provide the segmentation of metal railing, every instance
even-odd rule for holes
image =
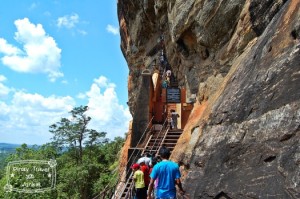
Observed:
[[[152,151],[155,144],[156,144],[157,140],[161,139],[161,134],[163,135],[163,137],[164,139],[166,135],[169,129],[169,128],[166,129],[162,128],[159,132],[155,139],[155,141],[152,146],[150,150],[151,151]],[[132,173],[130,173],[130,177],[129,177],[124,185],[124,187],[119,197],[117,198],[121,198],[127,186],[131,179],[129,178],[132,178],[133,173],[132,171],[128,171]],[[127,196],[131,196],[133,187],[134,187],[134,183],[131,183],[125,196],[125,198],[132,198]],[[151,134],[146,144],[143,149],[142,154],[144,153],[150,142],[153,137],[153,134]],[[164,124],[163,122],[163,127],[164,127],[167,120],[165,120]],[[163,143],[162,140],[159,144]],[[157,146],[160,148],[160,145]],[[161,133],[163,133],[165,134],[163,134]]]
[[[155,155],[158,155],[160,148],[161,150],[162,142],[163,144],[167,134],[168,130],[169,132],[169,127],[166,131],[166,132],[161,140],[160,144],[158,145],[159,147],[157,150]]]
[[[122,182],[121,179],[125,172],[125,176],[127,175],[126,170],[127,166],[134,154],[137,149],[135,148],[132,153],[131,155],[128,159],[126,164],[124,168],[120,173],[117,181],[116,182],[116,183],[111,184],[111,182],[109,182],[107,186],[103,189],[105,190],[103,191],[94,197],[92,198],[95,199],[105,199],[109,197],[110,198],[114,198],[118,197],[120,188],[116,189],[117,186]],[[154,115],[149,122],[143,133],[138,142],[137,145],[138,146],[143,138],[145,134],[149,128],[150,124],[151,124],[154,117]],[[106,193],[111,193],[110,189],[111,190],[113,190],[113,194],[109,195],[111,196],[106,195]],[[121,194],[122,194],[124,190],[127,187],[123,187],[122,190]],[[123,185],[126,186],[126,183]],[[136,157],[135,158],[136,160]]]
[[[169,130],[169,127],[166,127],[168,128],[164,131],[164,127],[166,124],[167,120],[166,118],[163,124],[163,127],[160,131],[156,138],[155,137],[155,141],[152,146],[150,150],[151,151],[152,151],[157,141],[160,141],[160,143],[158,143],[158,146],[160,146],[162,142],[160,139],[161,133],[164,132],[164,135],[162,136],[166,137],[165,136]],[[158,149],[157,150],[158,152]]]
[[[128,172],[126,172],[126,169],[131,160],[136,161],[138,154],[134,155],[136,150],[138,150],[136,147],[128,159],[124,168],[120,173],[118,179],[114,182],[111,181],[104,189],[103,191],[93,198],[94,199],[120,199],[131,179],[133,174],[131,170]],[[167,120],[168,119],[166,119],[163,124],[161,129],[156,136],[154,142],[151,147],[149,151],[157,151],[153,154],[157,155],[157,153],[161,147],[161,145],[163,142],[169,130],[169,126],[165,128]],[[151,124],[154,117],[152,117],[138,142],[137,146],[138,146],[143,138],[144,138],[145,134],[149,128],[150,124]],[[134,183],[131,183],[126,193],[125,198],[131,198],[132,196],[132,191]],[[154,135],[155,134],[151,134],[147,142],[142,151],[142,153],[144,153]],[[130,172],[130,175],[126,181],[125,183],[123,180],[123,185],[121,180],[122,176],[127,176]],[[156,144],[157,142],[158,144],[156,150],[154,148]],[[153,125],[150,129],[151,132],[152,130]]]

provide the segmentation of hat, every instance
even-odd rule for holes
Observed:
[[[130,167],[133,169],[139,169],[140,165],[138,164],[134,164]]]

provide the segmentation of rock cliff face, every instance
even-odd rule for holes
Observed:
[[[180,86],[187,88],[187,97],[196,93],[197,100],[188,122],[172,156],[172,160],[185,162],[182,170],[184,186],[190,198],[237,198],[241,199],[254,198],[300,198],[300,35],[300,0],[179,0],[118,0],[118,10],[121,38],[121,48],[127,61],[130,73],[128,79],[129,103],[131,114],[143,114],[136,108],[141,106],[139,96],[142,79],[141,70],[152,69],[159,55],[158,40],[163,37],[166,55]]]

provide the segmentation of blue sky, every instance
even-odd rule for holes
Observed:
[[[1,3],[0,12],[0,142],[14,143],[41,144],[48,142],[52,136],[49,132],[49,126],[59,121],[61,117],[67,117],[70,110],[74,107],[82,105],[89,105],[88,113],[92,118],[89,128],[107,132],[107,137],[112,139],[116,136],[123,136],[128,130],[128,123],[132,119],[126,103],[128,99],[127,86],[128,67],[120,49],[120,39],[117,15],[117,0],[10,0]]]

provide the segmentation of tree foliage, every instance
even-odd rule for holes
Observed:
[[[93,129],[89,129],[88,125],[92,118],[86,116],[87,106],[81,106],[73,109],[70,113],[71,118],[63,118],[58,122],[50,126],[50,131],[53,135],[52,142],[41,146],[37,146],[29,147],[25,144],[15,150],[17,151],[8,157],[6,161],[9,162],[17,160],[44,160],[55,159],[57,163],[56,170],[56,187],[53,191],[33,194],[27,194],[15,192],[5,193],[2,188],[0,191],[0,198],[57,198],[87,199],[92,198],[98,193],[110,182],[116,178],[117,174],[118,158],[119,152],[124,142],[123,137],[117,137],[112,141],[106,138],[106,132],[99,132]],[[3,186],[7,183],[4,174],[0,181],[0,186]]]

